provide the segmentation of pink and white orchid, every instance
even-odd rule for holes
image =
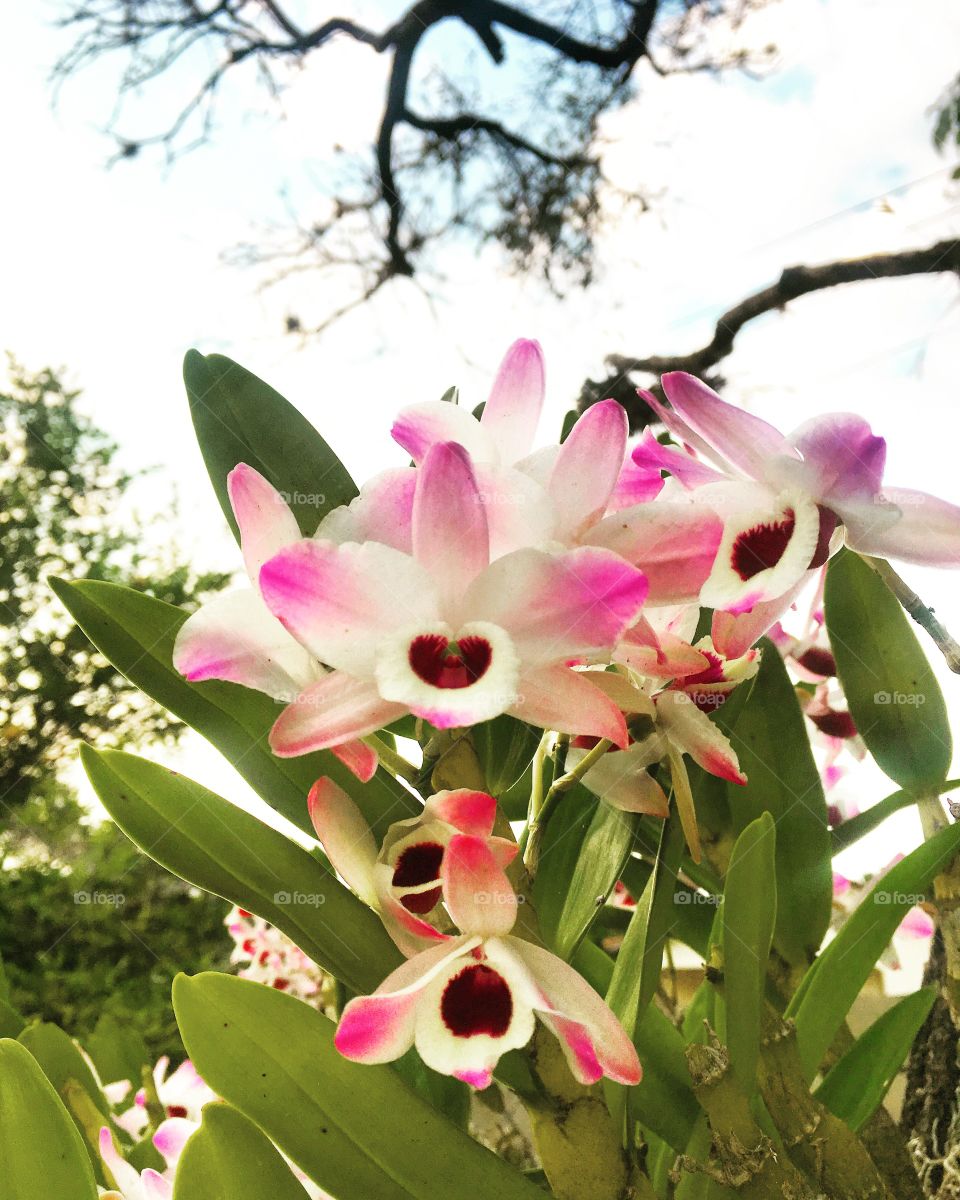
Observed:
[[[297,521],[281,494],[257,471],[241,462],[228,476],[228,492],[241,539],[241,550],[251,586],[223,593],[201,607],[178,631],[173,654],[174,667],[191,682],[218,679],[240,684],[287,703],[326,673],[321,663],[287,631],[265,605],[259,590],[259,573],[264,563],[285,547],[299,542],[301,536]],[[377,755],[360,741],[351,741],[334,748],[343,761],[363,782],[370,778],[377,768]]]
[[[362,1064],[394,1061],[414,1045],[426,1065],[480,1089],[489,1085],[499,1057],[509,1050],[525,1046],[533,1035],[536,1016],[557,1036],[573,1075],[582,1083],[592,1084],[605,1075],[624,1084],[637,1084],[642,1074],[635,1049],[609,1008],[575,970],[546,950],[510,935],[517,913],[517,898],[504,884],[502,871],[491,849],[481,839],[457,834],[447,844],[441,871],[444,900],[462,936],[417,954],[386,978],[374,994],[353,999],[345,1008],[334,1041],[343,1055]]]
[[[517,854],[517,845],[508,839],[491,836],[496,816],[496,799],[485,793],[463,789],[441,791],[428,798],[420,815],[391,824],[378,851],[371,829],[354,801],[329,778],[320,778],[311,790],[307,804],[316,833],[331,863],[356,894],[379,913],[389,934],[407,957],[450,937],[436,925],[450,923],[441,908],[443,865],[447,849],[453,838],[465,836],[479,839],[490,852],[501,873],[494,881],[497,893],[509,893],[511,889],[503,870]]]
[[[678,603],[694,599],[713,565],[723,526],[709,507],[691,505],[687,496],[674,493],[656,505],[649,504],[665,487],[660,475],[638,467],[626,453],[628,429],[625,411],[616,401],[606,400],[586,410],[563,443],[534,450],[534,439],[543,404],[544,374],[542,353],[538,343],[520,339],[507,352],[480,420],[455,405],[439,402],[422,404],[403,410],[392,428],[395,438],[420,464],[432,447],[443,441],[455,442],[471,453],[482,489],[500,502],[490,507],[492,544],[511,548],[596,546],[612,549],[647,573],[652,603]]]
[[[712,389],[685,372],[665,374],[661,385],[672,407],[668,409],[647,392],[644,398],[683,448],[662,447],[649,432],[633,453],[635,464],[658,476],[663,468],[724,520],[723,534],[715,564],[701,592],[702,603],[738,614],[783,596],[812,568],[822,565],[840,538],[857,551],[933,566],[960,567],[960,508],[917,490],[882,487],[887,445],[862,418],[848,413],[825,414],[806,423],[787,437],[762,420],[723,401]]]
[[[457,444],[441,443],[431,448],[418,471],[412,517],[412,555],[378,542],[336,544],[307,538],[281,549],[260,570],[260,588],[269,609],[313,656],[335,670],[306,688],[279,717],[271,733],[271,747],[282,757],[338,746],[381,728],[410,711],[441,729],[470,725],[508,712],[534,725],[574,733],[595,733],[623,745],[627,734],[620,711],[567,662],[605,660],[625,629],[635,621],[648,591],[643,574],[611,552],[587,547],[555,556],[533,549],[515,551],[491,562],[486,510],[468,454]]]
[[[285,934],[278,927],[235,905],[228,914],[224,922],[235,944],[229,960],[237,966],[237,975],[266,985],[294,996],[332,1016],[334,1000],[334,981]]]

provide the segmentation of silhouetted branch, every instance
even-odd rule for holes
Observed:
[[[797,266],[786,268],[775,283],[749,296],[731,308],[718,319],[713,336],[705,346],[688,354],[640,357],[611,354],[604,360],[612,373],[604,380],[585,380],[578,403],[579,411],[611,395],[625,405],[635,428],[644,427],[650,417],[636,396],[637,385],[647,386],[649,381],[636,379],[638,375],[659,377],[670,371],[685,371],[711,381],[710,371],[732,352],[737,335],[748,323],[767,313],[784,309],[789,302],[815,292],[850,283],[923,274],[960,273],[960,240],[948,239],[926,248],[874,255],[813,266]],[[712,382],[723,382],[714,376]]]

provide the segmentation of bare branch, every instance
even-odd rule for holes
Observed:
[[[720,316],[710,343],[695,351],[679,355],[638,357],[612,354],[605,359],[612,375],[600,381],[586,380],[581,390],[577,407],[582,411],[599,400],[612,396],[625,405],[634,427],[639,428],[648,422],[646,407],[637,401],[637,374],[659,376],[672,371],[683,371],[704,377],[732,352],[737,335],[748,323],[767,313],[784,309],[789,302],[808,294],[850,283],[923,274],[960,273],[960,239],[948,239],[926,248],[848,259],[815,266],[797,266],[785,268],[775,283],[749,296]]]

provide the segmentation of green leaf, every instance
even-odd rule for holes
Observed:
[[[679,906],[675,904],[677,872],[685,844],[682,827],[674,807],[663,827],[659,850],[652,873],[638,901],[625,936],[617,955],[606,1000],[627,1033],[631,1037],[655,992],[661,975],[664,949],[671,932]]]
[[[93,1072],[74,1041],[57,1025],[50,1023],[31,1024],[20,1033],[18,1041],[32,1054],[58,1093],[62,1095],[68,1081],[72,1080],[81,1085],[105,1117],[110,1115],[110,1106],[101,1091]]]
[[[339,1200],[404,1200],[408,1198],[474,1200],[479,1196],[516,1200],[542,1200],[542,1193],[511,1168],[432,1110],[388,1066],[362,1066],[345,1060],[333,1046],[334,1023],[302,1002],[253,982],[207,972],[192,978],[178,976],[173,985],[174,1007],[188,1053],[209,1086],[258,1125],[302,1170]]]
[[[222,1101],[204,1106],[200,1128],[189,1138],[178,1161],[174,1185],[173,1200],[234,1200],[241,1195],[246,1200],[305,1200],[306,1193],[274,1146],[255,1124],[236,1109]]]
[[[832,905],[832,869],[826,805],[821,780],[812,755],[803,716],[782,660],[774,645],[764,640],[761,666],[753,687],[729,734],[749,783],[745,786],[726,783],[726,794],[737,835],[766,811],[776,824],[776,923],[774,944],[782,956],[792,963],[807,963],[814,957],[829,924]]]
[[[150,857],[185,880],[244,907],[276,925],[322,967],[355,991],[372,991],[401,958],[376,915],[348,891],[320,862],[285,836],[190,779],[138,757],[118,751],[97,751],[85,746],[80,749],[84,767],[102,803],[124,833]]]
[[[808,970],[787,1009],[786,1015],[796,1019],[799,1054],[808,1079],[812,1079],[843,1020],[904,916],[929,889],[935,877],[949,865],[960,848],[960,824],[954,824],[940,831],[889,870],[847,919],[837,935]]]
[[[916,803],[918,798],[913,792],[899,790],[870,808],[843,822],[831,831],[832,853],[836,855],[871,832],[895,813]],[[940,795],[960,786],[960,780],[955,779],[942,782],[934,789],[928,789]]]
[[[312,536],[325,513],[357,496],[357,486],[332,450],[303,415],[269,385],[229,358],[216,354],[205,356],[192,349],[185,357],[183,372],[196,436],[222,510],[236,537],[238,532],[227,492],[227,475],[241,461],[256,469],[279,491],[290,506],[304,536]]]
[[[95,581],[68,582],[51,579],[52,588],[91,641],[127,679],[208,739],[267,803],[306,832],[312,832],[306,807],[306,795],[315,780],[325,774],[349,791],[377,832],[383,834],[389,822],[415,814],[418,808],[411,794],[382,770],[364,786],[328,751],[295,758],[279,759],[270,751],[266,737],[280,710],[270,697],[233,684],[220,682],[188,683],[172,667],[174,637],[188,614],[172,606],[123,586]]]
[[[905,997],[877,1019],[857,1040],[854,1045],[829,1072],[815,1093],[818,1099],[856,1132],[880,1105],[910,1051],[912,1045],[936,998],[936,989],[926,988]]]
[[[487,791],[498,798],[521,778],[532,759],[541,739],[541,731],[508,715],[503,715],[492,720],[481,723],[472,728],[471,737],[486,781]]]
[[[639,899],[616,958],[606,1001],[632,1040],[657,987],[662,971],[664,949],[674,920],[677,873],[685,843],[682,827],[674,805],[663,827],[659,849],[652,872]],[[618,1127],[622,1125],[627,1103],[627,1088],[607,1081],[604,1088],[611,1116]]]
[[[777,895],[775,870],[776,830],[771,813],[764,813],[740,834],[732,851],[720,915],[720,928],[723,968],[723,986],[718,996],[717,1015],[719,1037],[728,1047],[733,1070],[748,1095],[754,1092],[760,1041],[760,1021],[765,989],[766,971],[775,924]]]
[[[589,928],[605,898],[614,888],[633,843],[635,821],[632,814],[624,813],[600,801],[579,784],[563,796],[546,826],[533,892],[533,896],[542,932],[549,948],[568,961]]]
[[[845,550],[830,562],[825,589],[825,611],[827,627],[839,677],[856,727],[881,769],[902,788],[919,795],[937,789],[948,773],[952,754],[952,744],[944,699],[931,667],[899,603],[874,570],[855,553]]]
[[[100,1078],[105,1084],[127,1080],[135,1087],[139,1087],[143,1070],[151,1061],[145,1042],[139,1032],[129,1024],[122,1023],[111,1013],[103,1012],[98,1019],[94,1031],[86,1040],[86,1048],[95,1065]]]
[[[0,1000],[0,1037],[16,1039],[26,1024],[26,1019],[5,1000]]]
[[[44,1200],[48,1197],[58,1200],[96,1200],[98,1194],[91,1165],[80,1133],[39,1065],[27,1049],[15,1041],[3,1038],[0,1042],[0,1177],[5,1195],[14,1200]]]

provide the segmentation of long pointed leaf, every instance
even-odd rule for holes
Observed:
[[[299,1166],[338,1200],[436,1200],[475,1200],[479,1196],[512,1200],[542,1200],[542,1193],[503,1162],[433,1111],[388,1066],[362,1066],[343,1059],[333,1046],[334,1023],[305,1004],[256,983],[207,972],[192,978],[178,976],[173,985],[174,1007],[187,1050],[201,1075],[217,1093],[251,1119]]]
[[[311,855],[275,830],[190,779],[135,756],[118,751],[98,751],[83,746],[81,756],[90,781],[118,826],[150,857],[185,880],[258,914],[284,931],[306,953],[347,986],[359,991],[373,990],[401,958],[376,916]]]

